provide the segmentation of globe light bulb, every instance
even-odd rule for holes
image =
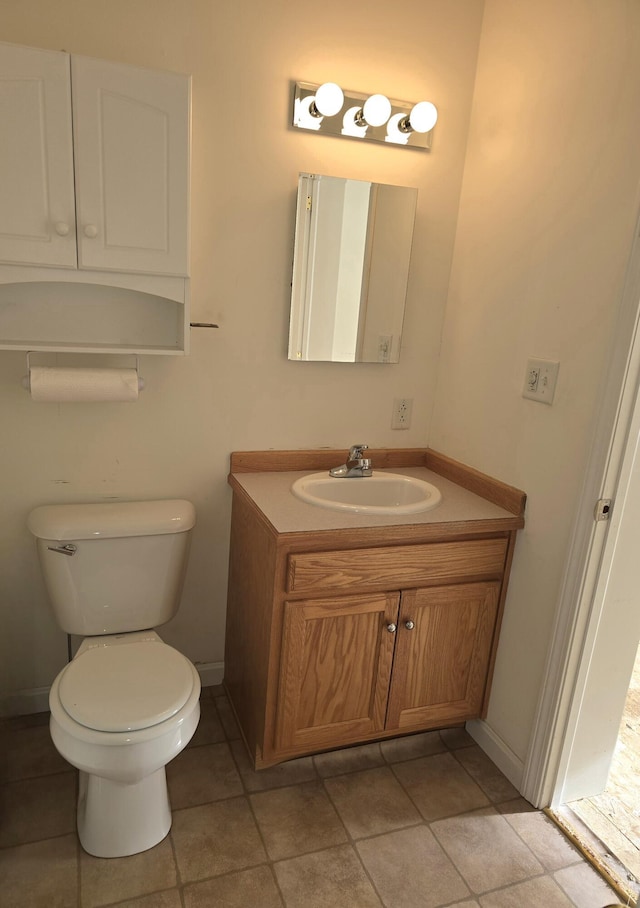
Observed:
[[[413,131],[420,133],[427,133],[433,128],[437,120],[438,115],[436,107],[430,102],[426,101],[422,101],[413,106],[408,119],[408,124]]]
[[[391,114],[392,107],[391,103],[387,97],[381,94],[374,94],[367,99],[363,106],[363,117],[366,122],[373,127],[382,126],[388,119]]]
[[[344,95],[340,86],[332,82],[328,82],[320,85],[315,94],[314,104],[317,111],[321,116],[333,116],[341,110],[344,102]]]

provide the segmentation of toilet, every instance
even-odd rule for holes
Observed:
[[[59,626],[67,633],[84,637],[75,655],[54,680],[50,693],[50,732],[55,747],[66,760],[80,770],[77,821],[80,843],[89,854],[104,858],[131,855],[153,847],[166,836],[172,823],[164,766],[184,749],[196,730],[200,714],[200,678],[194,666],[185,656],[163,642],[153,628],[170,620],[178,610],[195,513],[192,503],[182,500],[59,505],[38,507],[28,516],[28,528],[36,538],[38,555],[48,595]]]

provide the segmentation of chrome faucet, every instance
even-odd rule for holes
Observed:
[[[328,471],[332,477],[341,478],[367,477],[373,474],[371,459],[363,457],[364,452],[368,449],[368,445],[362,444],[351,446],[348,455],[347,462],[340,466],[332,468]]]

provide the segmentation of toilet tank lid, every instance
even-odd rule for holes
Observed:
[[[190,501],[173,500],[95,503],[42,506],[35,509],[29,514],[27,525],[33,536],[51,540],[74,540],[83,539],[162,535],[189,531],[195,525],[195,509]]]

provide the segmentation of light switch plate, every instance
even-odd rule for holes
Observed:
[[[553,401],[559,368],[559,362],[533,358],[529,358],[527,362],[522,397],[545,403],[550,405]]]

